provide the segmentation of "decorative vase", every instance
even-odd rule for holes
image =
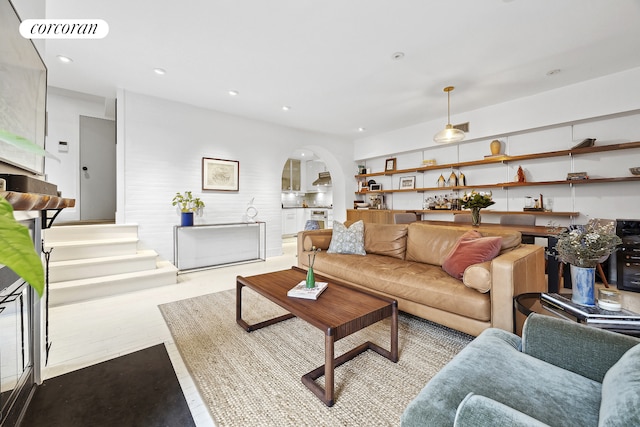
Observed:
[[[595,306],[595,267],[579,267],[574,265],[570,265],[572,285],[572,302],[586,306]]]
[[[501,149],[501,142],[498,140],[493,140],[490,144],[490,148],[492,156],[493,155],[497,155],[500,153]]]
[[[479,226],[480,224],[481,219],[480,210],[482,208],[476,207],[472,207],[471,210],[472,225],[475,226]]]
[[[315,286],[315,279],[313,269],[313,267],[309,267],[306,277],[306,288],[314,288]]]
[[[181,212],[181,225],[184,226],[193,226],[194,220],[193,218],[194,216],[193,212]]]

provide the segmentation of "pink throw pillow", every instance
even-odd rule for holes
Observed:
[[[462,280],[465,269],[472,265],[492,260],[499,254],[501,246],[502,237],[498,236],[490,237],[481,237],[479,232],[473,230],[466,233],[461,237],[442,263],[442,267],[448,274],[457,279]]]

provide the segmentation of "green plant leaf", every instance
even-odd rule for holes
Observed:
[[[44,271],[41,259],[35,250],[28,228],[22,225],[16,221],[13,215],[13,209],[10,203],[3,198],[0,198],[0,264],[3,264],[10,268],[27,282],[35,289],[39,296],[42,296],[44,288]]]
[[[25,138],[7,131],[3,129],[0,129],[0,141],[2,141],[19,148],[25,151],[52,158],[59,161],[59,158],[48,152],[38,145]]]

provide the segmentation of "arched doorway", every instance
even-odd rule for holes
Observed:
[[[282,172],[282,212],[283,216],[282,233],[283,237],[292,237],[299,231],[303,230],[308,220],[318,221],[321,228],[330,228],[333,220],[333,191],[331,174],[324,160],[309,149],[295,149],[283,165]]]

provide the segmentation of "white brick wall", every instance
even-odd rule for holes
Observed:
[[[345,180],[352,179],[355,169],[350,141],[259,122],[121,90],[118,96],[118,146],[119,166],[118,177],[118,223],[137,223],[142,244],[157,250],[164,259],[173,259],[173,226],[179,224],[179,217],[170,203],[175,193],[190,190],[207,204],[203,216],[196,219],[196,223],[240,222],[252,197],[259,212],[258,220],[267,221],[267,256],[281,255],[281,181],[282,165],[296,147],[311,147],[326,162],[339,187],[334,194],[334,205],[344,213],[346,201],[351,201],[353,196],[345,192],[345,188],[353,188],[351,181],[345,186]],[[201,191],[201,166],[202,156],[240,161],[239,192]]]

